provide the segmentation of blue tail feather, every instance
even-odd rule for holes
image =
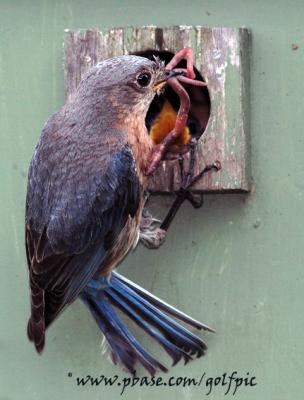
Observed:
[[[156,330],[144,319],[134,310],[126,303],[120,298],[111,291],[107,289],[107,292],[121,309],[137,322],[140,326],[160,343],[171,357],[174,365],[183,357],[184,357],[186,363],[191,358],[188,354],[169,340],[164,336],[162,335]]]
[[[118,318],[110,304],[104,297],[103,293],[99,293],[97,303],[104,311],[105,315],[121,333],[125,338],[131,346],[134,351],[138,357],[140,362],[144,365],[144,367],[151,371],[156,372],[156,367],[165,372],[168,370],[161,364],[156,361],[151,355],[147,353],[134,337],[128,330],[122,321]],[[100,296],[101,300],[98,300]]]
[[[134,356],[132,356],[132,352],[128,351],[128,349],[124,343],[125,342],[123,338],[118,330],[114,331],[109,320],[108,321],[106,316],[102,309],[100,309],[91,297],[83,292],[81,296],[82,299],[93,315],[100,329],[104,335],[111,349],[111,357],[114,364],[118,363],[124,366],[127,371],[134,374],[135,370],[135,363]]]
[[[101,278],[90,281],[81,294],[81,298],[90,310],[109,345],[113,362],[121,364],[124,369],[134,374],[136,361],[140,363],[153,375],[158,371],[167,372],[166,368],[149,354],[132,335],[123,322],[119,319],[111,305],[112,304],[118,307],[159,343],[171,357],[174,365],[183,358],[186,363],[194,358],[193,356],[199,357],[205,354],[207,347],[204,341],[162,311],[164,311],[171,315],[200,329],[211,329],[164,302],[137,285],[118,274],[114,272],[110,278]]]
[[[117,283],[112,290],[112,285],[104,291],[109,295],[116,301],[129,313],[126,309],[125,302],[121,299],[117,298],[113,293],[113,289],[120,295],[130,303],[133,304],[131,305],[140,311],[140,315],[144,315],[145,319],[157,327],[164,335],[167,339],[172,341],[185,351],[191,354],[197,353],[198,356],[203,355],[201,354],[202,346],[200,346],[194,342],[186,336],[180,333],[180,329],[175,329],[169,326],[173,324],[173,320],[169,317],[162,313],[158,312],[159,316],[151,311],[141,303],[138,298],[140,296],[134,297],[130,294],[130,288],[128,292],[127,292],[122,289]],[[143,319],[131,308],[133,316],[139,324],[143,324]],[[165,351],[167,347],[167,343],[161,343],[165,349]],[[184,361],[188,361],[188,357],[186,356]],[[155,337],[154,333],[151,335]],[[204,346],[206,348],[205,343]]]
[[[198,329],[202,329],[211,332],[216,333],[211,327],[196,320],[170,305],[141,287],[115,271],[112,271],[112,277],[118,278],[118,280],[126,285],[136,292],[143,298],[147,299],[150,303],[154,305],[160,310],[162,310],[180,320]]]
[[[141,303],[148,309],[156,316],[164,321],[165,324],[172,328],[172,329],[186,337],[191,341],[195,343],[201,348],[207,350],[207,346],[203,340],[197,336],[177,322],[162,312],[140,295],[113,276],[112,278],[112,282],[115,282],[119,287]]]

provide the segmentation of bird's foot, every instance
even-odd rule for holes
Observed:
[[[153,217],[148,210],[144,209],[141,220],[140,227],[139,239],[144,245],[150,249],[156,249],[160,247],[164,243],[166,234],[165,230],[160,228],[157,224],[161,222],[157,219],[153,218]]]
[[[181,158],[181,168],[182,182],[181,186],[179,190],[175,192],[176,196],[175,200],[172,205],[166,217],[160,226],[160,229],[167,231],[177,212],[185,200],[187,200],[191,203],[194,208],[198,208],[202,206],[203,202],[203,196],[199,194],[194,194],[191,190],[194,185],[207,173],[210,171],[218,171],[221,169],[221,165],[219,161],[216,161],[212,164],[208,164],[200,173],[193,177],[193,169],[194,163],[190,161],[190,166],[189,170],[186,174],[183,169],[183,161]]]
[[[193,177],[192,171],[190,171],[183,176],[182,179],[182,184],[180,189],[178,190],[177,195],[179,195],[183,197],[189,201],[193,206],[194,208],[198,208],[203,204],[201,199],[201,201],[198,200],[198,196],[202,197],[201,196],[201,195],[192,194],[191,189],[205,174],[212,170],[218,172],[221,168],[221,164],[218,160],[211,164],[206,165],[204,169],[198,174],[194,176]]]

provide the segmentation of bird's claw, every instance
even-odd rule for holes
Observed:
[[[203,203],[203,196],[192,193],[190,189],[199,180],[208,172],[212,170],[219,171],[221,168],[221,163],[217,160],[212,164],[208,164],[200,173],[193,177],[192,176],[192,167],[186,175],[182,174],[182,184],[179,190],[175,192],[176,196],[175,200],[172,205],[167,215],[160,226],[161,229],[167,231],[176,214],[178,210],[185,200],[187,200],[191,203],[194,208],[200,208]]]
[[[201,195],[197,195],[191,192],[191,188],[208,172],[213,170],[217,172],[221,169],[221,165],[220,161],[216,160],[213,164],[206,165],[204,169],[198,174],[196,176],[192,176],[192,171],[189,171],[182,179],[182,184],[180,189],[176,193],[176,195],[188,200],[193,206],[194,208],[198,208],[202,206],[203,200]],[[199,200],[197,196],[200,196]]]
[[[152,249],[156,249],[160,247],[164,243],[166,235],[166,231],[162,229],[158,226],[156,224],[160,222],[160,221],[152,217],[149,211],[145,208],[144,208],[140,225],[139,239],[147,248]]]

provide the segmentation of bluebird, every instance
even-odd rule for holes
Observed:
[[[153,146],[145,125],[145,116],[156,93],[162,90],[172,73],[165,70],[164,64],[157,60],[152,61],[142,57],[130,55],[102,61],[89,70],[71,99],[58,111],[53,114],[44,126],[29,167],[26,203],[26,250],[29,274],[31,310],[27,331],[29,340],[33,342],[37,352],[41,353],[44,347],[46,329],[61,313],[70,304],[78,297],[83,301],[94,318],[104,336],[113,362],[131,373],[135,373],[137,363],[141,364],[149,373],[154,374],[158,371],[167,371],[166,367],[146,351],[116,314],[115,307],[119,308],[162,346],[171,357],[174,364],[182,359],[186,362],[205,354],[207,347],[204,341],[176,320],[182,321],[195,328],[212,331],[212,329],[171,306],[115,271],[117,266],[139,239],[141,226],[147,231],[144,209],[148,179],[145,171]]]

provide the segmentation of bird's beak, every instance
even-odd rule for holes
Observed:
[[[155,83],[153,87],[153,91],[160,93],[167,83],[167,80],[173,77],[182,75],[183,77],[185,74],[185,73],[181,71],[177,71],[171,70],[169,71],[165,71],[160,80],[159,80]]]

